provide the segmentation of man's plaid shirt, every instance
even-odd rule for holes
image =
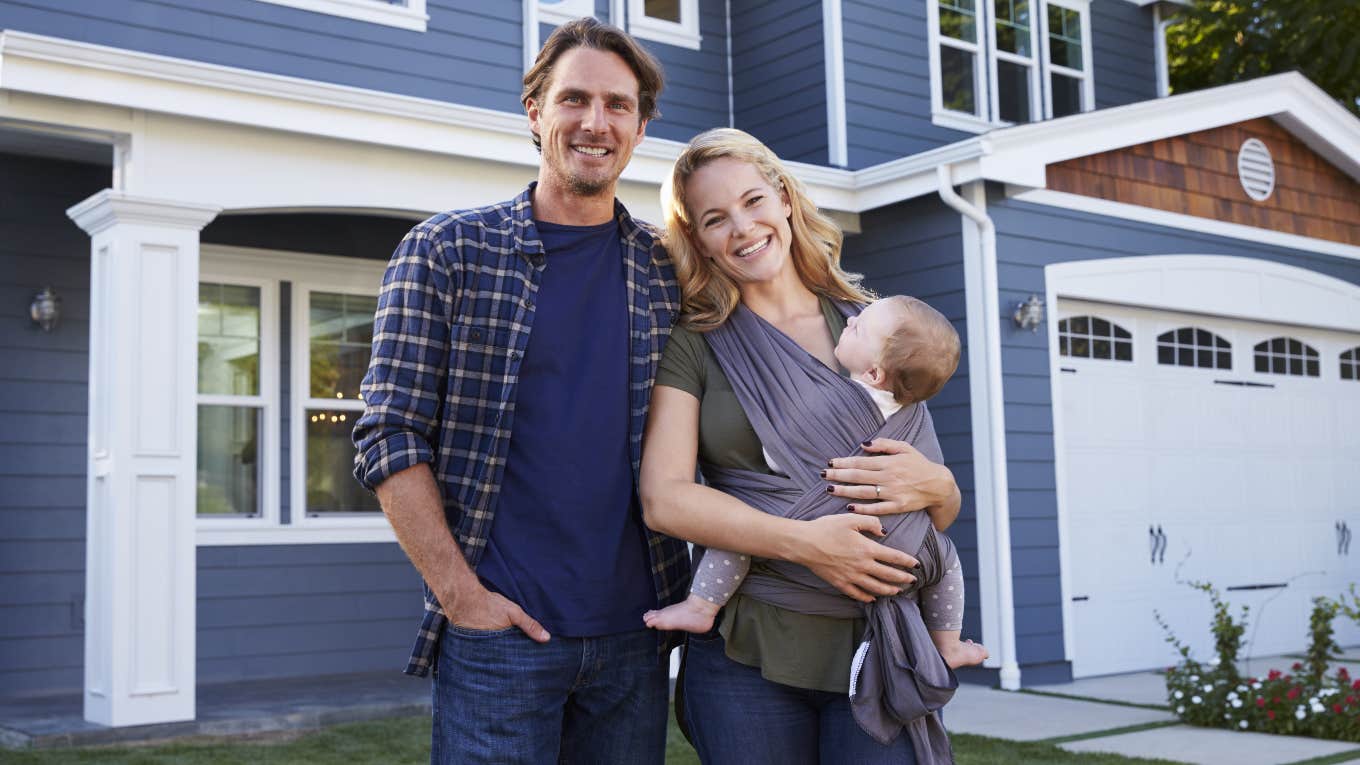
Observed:
[[[372,359],[361,388],[366,407],[354,430],[356,478],[371,490],[391,475],[422,462],[430,463],[442,493],[446,519],[470,566],[476,567],[485,548],[497,505],[514,419],[518,375],[534,321],[536,296],[547,259],[531,215],[532,184],[514,200],[482,208],[437,215],[413,228],[398,246],[386,270],[375,319]],[[643,429],[657,365],[679,307],[679,291],[670,257],[617,201],[615,206],[626,269],[629,310],[630,453],[635,482],[639,475]],[[658,601],[664,606],[684,598],[690,576],[686,544],[648,530],[649,560]],[[434,667],[446,616],[426,584],[424,616],[406,673],[425,676]],[[668,650],[672,636],[663,636],[658,647]]]

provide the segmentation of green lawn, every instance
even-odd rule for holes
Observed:
[[[214,740],[161,746],[73,749],[16,752],[0,750],[0,763],[7,765],[223,765],[235,763],[250,765],[332,765],[339,762],[348,765],[392,765],[398,763],[424,764],[428,761],[429,720],[425,718],[399,718],[388,720],[342,725],[289,740],[247,742]],[[1165,762],[1104,755],[1070,753],[1049,745],[1029,743],[1024,744],[966,735],[952,737],[959,765],[989,765],[1002,762],[1019,765],[1076,764],[1086,765],[1147,764]],[[666,763],[677,765],[697,765],[698,758],[671,722]]]

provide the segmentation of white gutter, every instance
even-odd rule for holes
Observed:
[[[980,322],[968,321],[969,365],[974,441],[975,495],[977,499],[980,557],[988,553],[981,540],[990,535],[993,559],[991,566],[996,589],[993,611],[982,601],[982,613],[995,613],[1000,633],[996,656],[1000,664],[1000,686],[1007,691],[1020,689],[1020,673],[1016,650],[1004,409],[1001,364],[999,298],[996,258],[996,233],[994,223],[985,211],[985,181],[977,180],[969,186],[974,203],[967,202],[953,188],[953,165],[943,164],[937,167],[938,192],[943,202],[976,225],[976,239],[964,233],[965,287],[980,299],[968,303],[981,309]],[[985,509],[990,517],[989,528],[983,530]],[[983,396],[975,395],[981,385]]]

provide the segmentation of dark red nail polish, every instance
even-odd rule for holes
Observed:
[[[826,478],[827,474],[827,470],[821,470],[819,474],[821,478]]]
[[[834,463],[832,460],[828,460],[827,463],[827,467],[830,468],[834,468]]]
[[[847,504],[845,508],[846,512],[853,512],[854,510],[854,505]]]
[[[871,440],[867,440],[862,442],[861,446],[865,448],[869,448],[872,444]]]
[[[828,494],[834,493],[834,487],[832,486],[828,486],[826,490]]]

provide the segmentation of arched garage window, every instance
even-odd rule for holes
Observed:
[[[1231,369],[1231,344],[1225,339],[1207,330],[1194,327],[1183,327],[1163,333],[1157,337],[1158,364],[1215,369]]]
[[[1132,340],[1129,332],[1113,322],[1093,316],[1081,316],[1062,319],[1058,322],[1059,353],[1063,356],[1124,361],[1132,361]]]
[[[1319,377],[1319,355],[1317,350],[1297,339],[1282,337],[1278,337],[1259,343],[1254,347],[1256,372],[1315,377]]]
[[[1355,380],[1360,381],[1360,346],[1344,352],[1340,355],[1340,368],[1341,378],[1345,380]]]

